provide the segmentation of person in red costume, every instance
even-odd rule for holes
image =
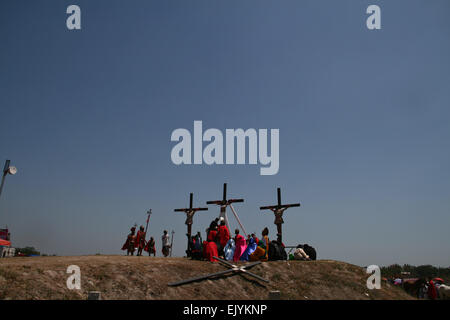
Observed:
[[[145,247],[145,235],[144,226],[140,226],[140,230],[137,232],[135,244],[135,248],[137,248],[137,256],[141,256],[142,255],[142,251]]]
[[[127,239],[125,243],[122,248],[122,250],[127,250],[127,257],[131,252],[131,255],[134,255],[136,238],[135,233],[135,227],[133,227],[130,229],[131,233],[127,236]]]
[[[218,229],[217,235],[218,241],[220,245],[219,249],[219,253],[222,257],[223,255],[223,249],[226,245],[229,239],[230,239],[230,235],[229,230],[224,220],[222,220]]]
[[[235,250],[233,260],[235,262],[239,261],[240,258],[242,254],[245,250],[247,246],[246,241],[246,240],[243,236],[239,234],[239,229],[236,229],[235,232]]]
[[[215,242],[217,234],[217,229],[215,228],[210,228],[208,233],[205,251],[204,252],[204,256],[206,260],[213,262],[217,261],[214,257],[214,256],[218,257],[218,250],[216,242]]]
[[[147,243],[144,249],[144,250],[148,252],[148,253],[150,257],[153,253],[153,256],[156,256],[156,252],[155,241],[153,237],[150,237],[150,239]]]
[[[204,259],[207,259],[207,251],[208,241],[204,240],[202,243],[202,255]]]
[[[430,280],[429,282],[428,291],[428,295],[429,299],[436,300],[437,298],[437,292],[435,284],[433,280]]]
[[[215,242],[217,234],[218,230],[217,232],[217,227],[213,228],[210,228],[208,232],[207,239],[208,242]]]

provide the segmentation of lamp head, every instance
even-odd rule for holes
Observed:
[[[9,166],[7,170],[8,173],[12,175],[16,174],[17,172],[17,168],[13,166]]]

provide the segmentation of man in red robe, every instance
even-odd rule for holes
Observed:
[[[204,256],[206,260],[213,262],[217,261],[214,257],[214,256],[218,257],[218,250],[216,242],[215,242],[217,234],[217,230],[215,229],[210,229],[208,233],[206,245],[206,247],[204,251]]]
[[[217,236],[219,241],[218,241],[220,245],[219,250],[219,254],[223,256],[223,250],[227,243],[230,238],[230,235],[229,230],[224,220],[222,220],[218,229]]]
[[[434,300],[438,299],[437,298],[437,290],[435,284],[433,280],[430,280],[429,282],[428,291],[428,295],[429,299]]]
[[[138,252],[137,251],[137,256],[142,256],[142,250],[144,249],[145,245],[145,238],[146,234],[144,230],[144,226],[141,225],[140,228],[141,229],[137,232],[135,244],[135,248],[137,248]]]
[[[209,242],[207,242],[206,247],[205,254],[205,258],[209,261],[213,262],[217,261],[214,257],[214,256],[217,257],[218,256],[218,252],[216,243],[211,241]]]
[[[127,250],[127,257],[131,252],[131,255],[134,255],[136,238],[135,233],[135,227],[133,227],[130,229],[131,233],[127,236],[127,239],[125,243],[122,248],[122,250]]]

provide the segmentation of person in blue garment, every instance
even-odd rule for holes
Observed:
[[[234,256],[235,248],[235,244],[234,239],[230,238],[224,248],[224,258],[229,261],[232,261]]]
[[[255,251],[257,247],[257,243],[256,243],[254,234],[251,234],[253,235],[249,238],[249,242],[247,246],[247,247],[243,253],[240,258],[241,261],[249,261],[249,256]]]

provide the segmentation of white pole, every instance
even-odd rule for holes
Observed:
[[[243,226],[239,218],[232,205],[230,203],[230,207],[233,213],[242,229],[245,235],[245,238],[247,238],[247,234],[244,227]]]

